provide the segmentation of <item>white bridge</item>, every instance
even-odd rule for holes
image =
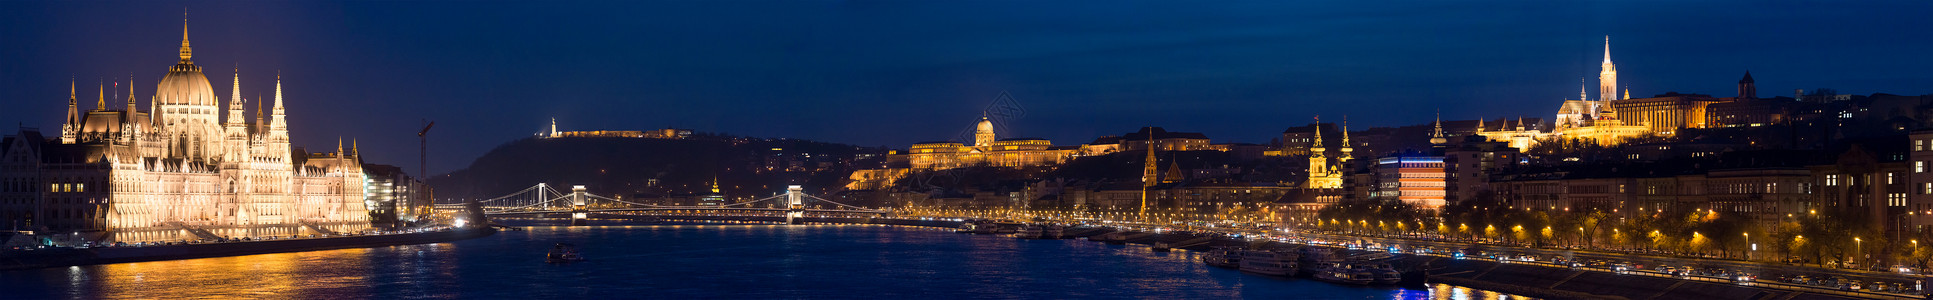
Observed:
[[[584,225],[593,213],[608,214],[621,214],[625,213],[654,216],[715,216],[720,215],[777,217],[782,216],[787,224],[798,224],[801,218],[812,216],[879,216],[889,213],[884,210],[878,210],[844,204],[803,193],[803,187],[796,185],[789,186],[786,192],[768,197],[737,203],[717,205],[682,206],[649,204],[626,201],[585,192],[586,188],[581,185],[573,186],[571,192],[565,193],[555,190],[542,182],[529,188],[499,197],[477,201],[486,216],[543,215],[569,214],[573,225]],[[457,203],[453,204],[436,204],[436,210],[462,211],[467,204]],[[831,204],[829,208],[809,208],[806,200],[813,200],[813,204]],[[753,204],[765,203],[764,208]]]

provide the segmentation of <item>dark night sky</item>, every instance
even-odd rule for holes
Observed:
[[[1498,3],[1345,1],[1337,5],[1293,1],[729,1],[457,2],[0,2],[0,100],[0,119],[57,133],[69,77],[80,78],[83,109],[93,107],[95,82],[133,79],[144,104],[167,67],[176,62],[182,7],[187,7],[195,57],[224,99],[239,63],[245,97],[272,96],[274,75],[282,74],[295,143],[312,149],[332,148],[336,136],[360,140],[368,162],[416,166],[416,132],[423,119],[434,119],[432,173],[453,171],[498,144],[543,130],[552,116],[566,129],[645,129],[674,127],[761,137],[789,137],[877,146],[946,139],[968,128],[1001,91],[1009,91],[1028,113],[1003,132],[1073,144],[1150,125],[1206,133],[1217,141],[1265,143],[1286,127],[1347,115],[1359,127],[1424,123],[1439,108],[1446,119],[1552,115],[1561,99],[1576,97],[1582,77],[1595,81],[1603,35],[1610,35],[1621,81],[1639,97],[1673,91],[1731,96],[1740,73],[1751,70],[1765,96],[1790,95],[1793,89],[1835,88],[1844,93],[1926,94],[1933,91],[1933,2],[1659,1],[1535,1]]]

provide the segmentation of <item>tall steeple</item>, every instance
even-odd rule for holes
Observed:
[[[105,103],[105,92],[104,94],[105,87],[105,83],[97,83],[97,106],[96,110],[106,110]]]
[[[279,75],[277,77],[275,96],[275,102],[271,111],[271,117],[268,134],[266,140],[271,143],[276,143],[281,146],[285,146],[288,140],[286,116],[286,112],[283,101],[282,88]],[[278,152],[274,155],[287,155],[289,154],[286,148],[271,149]]]
[[[130,84],[128,93],[127,104],[125,108],[127,119],[127,123],[133,123],[135,119],[134,120],[133,114],[137,111],[136,106],[137,99],[134,94],[134,83],[132,82],[133,74],[130,72]]]
[[[1442,129],[1440,117],[1440,112],[1435,119],[1434,124],[1434,128],[1432,136],[1429,142],[1433,145],[1441,146],[1442,145],[1447,144],[1447,139],[1444,135]]]
[[[80,125],[80,115],[77,106],[77,100],[75,94],[75,86],[74,79],[70,77],[70,94],[66,119],[62,127],[62,144],[72,144],[76,142]]]
[[[266,131],[267,124],[264,122],[262,106],[263,100],[258,91],[258,96],[254,102],[255,104],[255,117],[252,128],[255,134],[260,134]]]
[[[1617,99],[1617,74],[1615,66],[1610,57],[1609,40],[1607,34],[1604,44],[1604,58],[1601,63],[1600,82],[1600,100],[1610,100]]]
[[[231,94],[231,98],[229,104],[227,123],[238,125],[245,123],[244,110],[241,94],[241,87],[239,83],[239,69],[237,67],[235,72]]]
[[[1484,132],[1486,129],[1485,122],[1484,124],[1484,119],[1480,117],[1476,126],[1476,132]]]
[[[1347,117],[1346,114],[1340,132],[1342,135],[1341,144],[1339,150],[1341,152],[1337,160],[1339,165],[1345,165],[1349,160],[1353,159],[1353,149],[1349,137],[1349,132],[1347,126]]]
[[[124,119],[122,123],[122,141],[125,143],[131,142],[139,138],[141,129],[140,124],[136,123],[137,105],[137,99],[134,94],[134,85],[132,81],[133,76],[131,72],[130,77],[130,83],[127,101],[123,115]]]
[[[1330,166],[1325,154],[1326,149],[1323,145],[1321,137],[1322,127],[1318,116],[1315,123],[1311,125],[1314,131],[1309,157],[1308,178],[1305,187],[1310,188],[1341,188],[1341,175],[1336,168]]]
[[[180,64],[192,64],[191,58],[192,54],[187,27],[187,13],[184,7],[183,30],[183,35],[179,51]]]
[[[1738,83],[1738,98],[1743,99],[1756,99],[1756,89],[1755,82],[1748,70],[1742,79]]]
[[[1586,101],[1590,100],[1588,96],[1588,78],[1580,78],[1580,96],[1579,100],[1583,100]]]
[[[226,120],[223,125],[224,137],[224,148],[223,159],[228,162],[240,163],[254,156],[249,153],[249,139],[248,128],[245,122],[245,105],[241,96],[241,89],[239,81],[239,69],[237,66],[234,77],[231,97],[227,105]],[[239,165],[224,163],[229,167],[234,167]]]

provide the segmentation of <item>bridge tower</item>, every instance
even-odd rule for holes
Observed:
[[[575,185],[572,189],[572,193],[569,199],[572,201],[571,214],[572,218],[571,223],[572,226],[583,226],[588,224],[587,219],[588,215],[586,199],[586,188],[582,185]]]
[[[803,204],[803,199],[802,186],[798,185],[789,185],[786,196],[788,209],[786,215],[786,224],[799,224],[799,218],[802,218],[805,208]]]

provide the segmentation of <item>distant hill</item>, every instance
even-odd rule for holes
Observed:
[[[859,153],[884,153],[884,149],[866,148],[849,145],[785,139],[761,139],[709,136],[696,136],[686,139],[600,138],[524,138],[501,145],[481,156],[464,169],[432,178],[429,182],[438,199],[487,199],[519,191],[542,181],[566,193],[571,185],[586,185],[590,193],[629,198],[674,197],[708,193],[715,177],[728,198],[751,199],[782,192],[788,184],[806,184],[809,193],[825,193],[827,188],[837,188],[850,173]]]

